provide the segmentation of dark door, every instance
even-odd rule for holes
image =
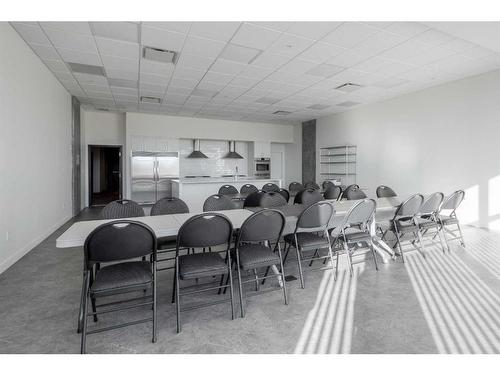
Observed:
[[[103,146],[91,145],[89,148],[89,202],[90,206],[103,206],[115,200],[121,199],[121,146]]]
[[[81,166],[80,141],[81,137],[80,108],[80,102],[74,97],[72,97],[72,206],[73,216],[77,216],[81,209]]]

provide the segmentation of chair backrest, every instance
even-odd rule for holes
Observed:
[[[106,205],[101,212],[101,217],[104,219],[117,219],[133,217],[140,217],[145,216],[144,209],[135,202],[131,200],[124,199],[114,201]]]
[[[178,198],[172,197],[166,197],[168,198],[163,198],[158,201],[152,206],[150,214],[152,216],[160,215],[173,214],[189,213],[189,209],[186,203],[182,200]]]
[[[394,190],[389,187],[383,185],[379,185],[376,190],[376,194],[378,198],[392,197],[396,197],[397,195]]]
[[[237,194],[238,192],[238,191],[235,186],[229,185],[224,185],[219,188],[218,194],[221,195]]]
[[[280,192],[265,192],[262,196],[259,203],[259,206],[265,208],[278,207],[287,205],[288,203]]]
[[[225,216],[219,213],[203,213],[189,218],[181,227],[178,232],[177,239],[177,256],[180,248],[199,248],[212,246],[216,246],[224,244],[230,244],[232,236],[233,228],[229,219]]]
[[[353,187],[347,191],[346,192],[346,199],[349,200],[355,200],[366,199],[367,197],[366,195],[361,189]]]
[[[347,195],[348,191],[352,190],[353,189],[359,189],[359,185],[355,184],[350,184],[352,185],[348,185],[344,190],[342,194],[341,199],[347,199]]]
[[[304,184],[304,188],[307,189],[314,189],[318,190],[320,189],[319,185],[315,182],[313,181],[309,181]]]
[[[288,190],[295,193],[303,190],[304,188],[302,184],[298,182],[292,182],[291,184],[290,182],[289,188]]]
[[[245,194],[249,194],[258,191],[258,189],[255,185],[251,184],[245,184],[241,187],[240,192],[240,193]]]
[[[215,194],[208,197],[205,201],[203,205],[203,212],[210,211],[218,211],[235,209],[236,207],[232,200],[227,197],[219,194]]]
[[[272,209],[266,209],[257,212],[248,217],[241,226],[238,238],[238,243],[243,242],[259,242],[264,241],[277,242],[280,240],[286,220],[284,216],[280,211]]]
[[[399,205],[395,213],[395,218],[400,217],[412,217],[418,213],[422,204],[424,200],[423,195],[419,194],[415,194],[407,199]]]
[[[280,194],[284,197],[287,202],[288,202],[290,197],[290,193],[288,192],[289,191],[283,188],[280,188],[278,192]]]
[[[443,201],[443,203],[441,207],[441,210],[452,210],[453,213],[456,210],[463,200],[466,193],[462,190],[458,190],[453,193]]]
[[[250,194],[245,198],[243,206],[244,208],[249,207],[260,207],[260,202],[262,198],[266,193],[262,191],[257,191]]]
[[[335,185],[332,181],[328,180],[324,180],[326,181],[323,181],[322,186],[323,191],[325,191],[331,186],[335,186]]]
[[[361,201],[356,203],[348,212],[345,216],[343,223],[340,227],[343,229],[353,226],[357,226],[363,230],[369,230],[369,223],[372,219],[374,215],[376,207],[376,201],[372,199],[365,199]]]
[[[303,211],[298,218],[295,231],[298,232],[302,232],[321,231],[326,229],[335,211],[333,205],[329,202],[324,201],[320,201],[312,204]]]
[[[436,214],[439,210],[444,198],[444,194],[440,192],[435,192],[425,199],[422,204],[420,208],[420,214]]]
[[[119,220],[100,225],[89,234],[84,243],[84,255],[86,270],[96,263],[113,262],[156,254],[156,235],[150,227],[143,223],[130,220]]]
[[[262,187],[262,191],[267,192],[276,192],[280,190],[279,186],[273,183],[267,183]]]
[[[311,189],[307,189],[303,190],[296,195],[294,199],[294,204],[302,204],[309,205],[320,201],[324,199],[319,191],[319,190],[314,189],[310,188]]]
[[[342,193],[342,190],[340,186],[330,185],[329,185],[325,191],[323,195],[324,199],[328,199],[331,200],[336,199],[338,200]]]

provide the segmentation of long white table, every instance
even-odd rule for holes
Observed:
[[[130,219],[144,223],[151,227],[157,237],[172,236],[177,234],[179,229],[186,220],[199,213],[190,213],[186,214],[179,214],[137,217]],[[100,225],[115,220],[94,220],[86,221],[76,222],[61,235],[56,241],[56,246],[60,248],[79,247],[84,245],[85,240],[92,231]],[[401,202],[400,198],[395,197],[393,198],[380,198],[376,199],[377,205],[375,220],[372,226],[376,249],[385,263],[394,255],[393,249],[375,236],[375,222],[386,220],[392,217],[396,208]],[[286,218],[286,225],[284,234],[293,232],[298,216],[302,211],[305,206],[295,205],[290,205],[281,208]],[[232,223],[234,228],[240,228],[242,224],[254,211],[243,209],[233,209],[235,210],[217,211],[227,216]],[[358,201],[330,201],[334,206],[336,212],[331,224],[332,227],[338,225],[348,211]]]

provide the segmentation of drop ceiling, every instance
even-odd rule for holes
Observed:
[[[432,86],[500,68],[500,51],[477,44],[455,30],[461,30],[458,22],[445,33],[444,28],[416,22],[11,22],[14,28],[72,95],[88,107],[120,111],[156,113],[185,116],[291,124],[347,110]],[[164,63],[144,58],[144,46],[176,53],[175,63]],[[356,90],[335,89],[347,83],[355,85]],[[143,101],[141,97],[161,99]]]

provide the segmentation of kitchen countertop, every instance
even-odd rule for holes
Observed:
[[[208,178],[183,178],[172,180],[173,182],[177,182],[183,184],[199,184],[208,183],[206,184],[215,183],[235,183],[260,182],[275,181],[279,181],[279,179],[266,178],[252,177],[239,177],[236,179],[232,177],[212,177]]]

